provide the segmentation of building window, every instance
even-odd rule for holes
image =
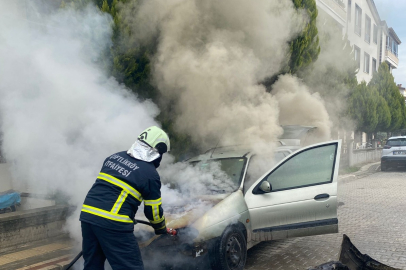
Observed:
[[[395,54],[398,58],[398,45],[394,40],[392,43],[392,50],[393,54]]]
[[[376,25],[374,23],[373,28],[373,41],[376,45],[377,43],[378,29]]]
[[[369,74],[370,56],[370,55],[366,53],[364,53],[364,72]]]
[[[355,46],[354,47],[354,58],[357,64],[358,70],[360,67],[360,52],[361,52],[359,47]]]
[[[398,46],[397,42],[392,38],[393,37],[387,36],[386,41],[386,50],[390,51],[391,52],[398,57]]]
[[[369,16],[365,15],[365,41],[368,43],[370,43],[371,27],[371,20]]]
[[[392,40],[390,36],[387,36],[386,39],[386,48],[388,51],[392,51]]]
[[[375,58],[372,58],[372,72],[373,74],[377,72],[377,62]]]
[[[355,33],[361,36],[361,32],[362,16],[362,10],[356,3],[355,8],[355,30],[354,28]]]
[[[351,9],[352,1],[350,0],[348,0],[347,9],[347,16],[348,22],[351,22]]]

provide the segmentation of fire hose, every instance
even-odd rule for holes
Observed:
[[[77,255],[70,263],[65,269],[66,270],[70,269],[80,258],[83,254],[83,251],[80,251]],[[167,234],[174,236],[177,235],[177,231],[176,230],[171,228],[167,228]],[[151,223],[147,222],[142,220],[134,219],[134,223],[136,224],[138,223],[146,225],[152,226]]]

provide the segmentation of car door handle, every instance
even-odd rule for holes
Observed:
[[[329,194],[323,193],[325,194],[320,194],[314,197],[314,200],[328,199],[330,197]]]

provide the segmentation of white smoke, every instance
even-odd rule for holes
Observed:
[[[278,103],[259,82],[276,73],[287,63],[289,47],[288,42],[300,32],[307,19],[303,12],[297,12],[291,0],[272,1],[262,0],[254,2],[229,0],[221,1],[197,1],[181,0],[173,1],[151,0],[149,1],[131,2],[132,8],[127,7],[120,9],[124,23],[133,29],[135,41],[139,43],[147,43],[158,35],[158,49],[153,61],[153,71],[154,81],[161,92],[163,103],[174,105],[177,113],[176,126],[180,132],[190,134],[194,141],[206,147],[211,146],[220,140],[223,145],[245,143],[257,148],[270,145],[281,133],[278,121]]]
[[[329,140],[330,136],[330,132],[332,124],[323,100],[318,92],[311,93],[307,86],[300,82],[297,78],[290,75],[284,75],[279,77],[278,81],[273,85],[272,95],[273,93],[278,102],[280,111],[279,120],[281,125],[292,125],[313,126],[317,127],[315,135],[317,138],[313,138],[312,142],[323,141]]]
[[[16,188],[26,188],[35,193],[53,193],[60,191],[69,196],[71,205],[80,206],[94,181],[104,159],[113,153],[128,149],[142,130],[151,125],[156,125],[154,118],[160,110],[150,101],[141,102],[112,78],[108,78],[95,61],[99,58],[102,52],[111,45],[111,17],[91,5],[81,11],[63,9],[48,17],[43,17],[40,25],[27,20],[23,9],[13,7],[13,1],[5,2],[0,12],[0,105],[1,129],[3,133],[3,152],[8,162],[12,165],[13,173],[18,182],[14,184]],[[68,222],[69,231],[74,239],[81,240],[80,225],[77,212]]]
[[[67,229],[72,237],[80,243],[81,237],[78,214],[87,192],[93,183],[104,159],[113,153],[128,149],[142,130],[151,125],[157,125],[153,118],[159,113],[158,108],[150,101],[141,102],[122,85],[118,84],[114,78],[108,78],[97,62],[103,52],[111,46],[112,20],[108,14],[100,12],[95,6],[89,6],[83,10],[62,9],[50,16],[43,16],[40,23],[28,20],[18,7],[10,3],[3,8],[7,11],[0,22],[0,58],[2,62],[0,69],[0,112],[3,136],[2,150],[12,169],[15,179],[14,188],[42,194],[62,194],[67,196],[71,205],[78,207],[77,211],[67,222]],[[230,192],[236,188],[214,162],[209,171],[203,171],[184,163],[173,164],[173,157],[165,155],[161,172],[163,181],[162,194],[165,209],[183,205],[186,199],[191,202],[190,207],[202,214],[213,205],[194,198],[199,194],[206,194],[215,189]],[[177,189],[169,188],[170,183],[174,184],[178,180]],[[143,215],[140,209],[139,215]]]
[[[101,54],[111,46],[112,18],[91,5],[82,10],[63,9],[50,16],[42,16],[41,23],[32,23],[9,1],[0,9],[0,113],[4,155],[13,166],[13,172],[20,186],[27,186],[33,192],[49,192],[62,191],[69,196],[71,205],[80,206],[100,169],[103,159],[113,153],[127,149],[142,130],[151,125],[157,125],[154,120],[159,111],[151,101],[141,102],[113,78],[108,78],[97,62]],[[317,94],[310,94],[307,88],[291,76],[284,76],[274,85],[274,94],[269,94],[259,82],[279,71],[288,59],[288,42],[300,32],[307,19],[301,11],[297,12],[290,0],[271,1],[261,0],[254,3],[241,0],[207,1],[176,0],[172,1],[150,0],[136,4],[132,1],[121,11],[126,24],[132,27],[136,42],[147,44],[159,34],[158,50],[152,62],[154,81],[167,103],[175,101],[177,114],[176,125],[179,131],[190,134],[195,141],[209,147],[220,139],[222,144],[245,143],[256,149],[272,148],[281,131],[279,123],[315,125],[324,128],[322,134],[329,134],[329,117],[325,113],[323,102]],[[162,196],[165,208],[179,205],[190,199],[214,189],[230,190],[227,177],[214,164],[210,174],[182,163],[173,165],[164,162],[160,171],[163,181]],[[67,223],[72,237],[81,239],[77,212]],[[197,201],[203,213],[210,205]],[[322,113],[306,110],[319,108]],[[169,189],[176,183],[178,190]]]

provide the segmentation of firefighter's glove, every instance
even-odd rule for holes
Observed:
[[[167,228],[165,227],[161,229],[155,229],[155,233],[156,235],[167,234]]]

